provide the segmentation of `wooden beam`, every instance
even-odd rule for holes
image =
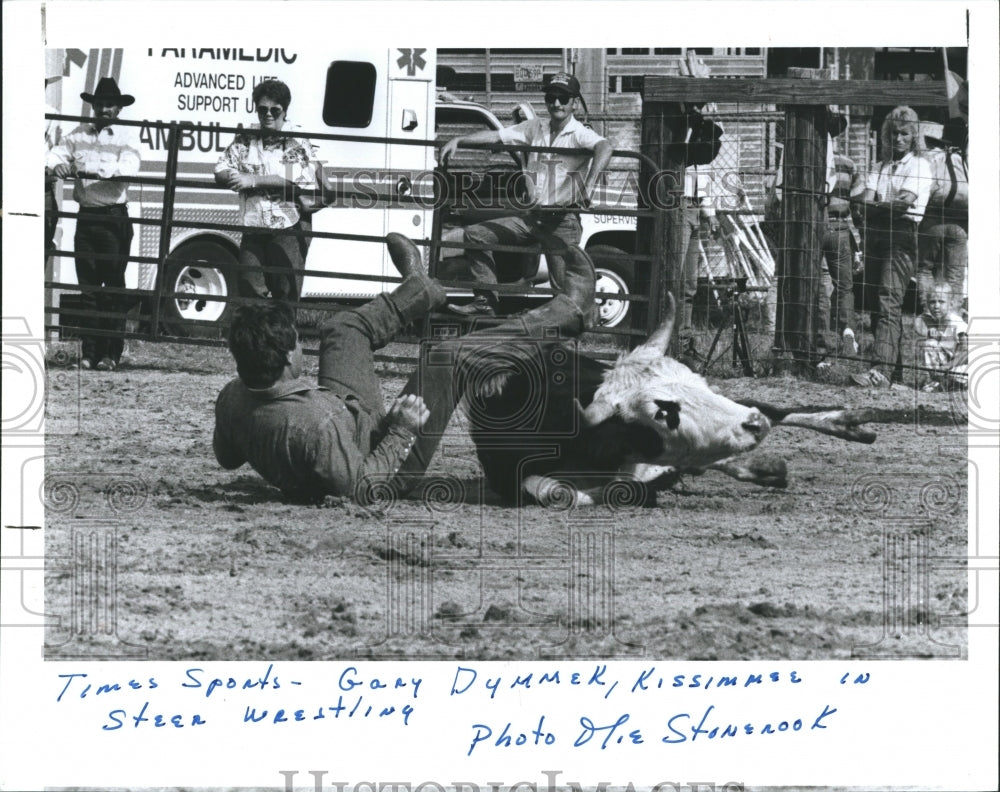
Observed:
[[[726,79],[647,76],[644,82],[643,103],[656,102],[743,102],[809,105],[847,104],[933,106],[948,106],[944,81],[926,81],[914,82],[867,80],[737,79]]]

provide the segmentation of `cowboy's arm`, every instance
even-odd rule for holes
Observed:
[[[63,138],[61,142],[54,146],[48,151],[46,159],[46,174],[61,178],[67,178],[75,173],[75,164],[73,151],[74,147],[74,140],[71,133]]]
[[[220,466],[226,469],[235,469],[243,465],[247,460],[244,454],[237,444],[232,441],[228,427],[230,411],[228,392],[224,389],[217,400],[215,408],[215,425],[213,435],[213,448],[214,454]]]
[[[426,420],[427,410],[422,399],[412,395],[397,398],[386,419],[386,431],[380,442],[365,456],[340,427],[331,427],[332,431],[319,435],[313,466],[316,475],[323,483],[324,490],[330,494],[350,496],[363,503],[368,503],[376,493],[377,485],[389,482],[409,455],[416,438],[416,432]]]
[[[443,165],[447,165],[448,161],[461,144],[471,143],[476,144],[501,143],[501,139],[500,132],[496,130],[487,130],[478,131],[470,134],[453,138],[446,142],[441,148],[439,155],[439,163]]]
[[[586,181],[586,187],[588,203],[592,200],[595,188],[603,172],[609,164],[613,154],[613,146],[608,140],[602,139],[593,147],[593,157]]]
[[[134,176],[138,174],[140,169],[140,153],[137,139],[131,127],[124,127],[119,130],[119,134],[123,134],[124,140],[117,153],[117,157],[110,165],[111,172],[106,176]]]

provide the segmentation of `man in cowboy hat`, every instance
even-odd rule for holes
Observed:
[[[123,334],[128,300],[123,294],[102,292],[102,288],[124,289],[125,273],[133,235],[126,204],[128,182],[119,178],[137,175],[140,164],[139,144],[133,127],[113,125],[122,108],[134,104],[134,97],[122,94],[114,78],[102,77],[93,94],[83,91],[81,98],[92,105],[94,118],[77,127],[49,152],[46,164],[47,174],[59,178],[75,178],[74,198],[80,206],[74,241],[76,271],[81,290],[79,308],[100,315],[80,316],[80,328],[108,331],[116,336],[82,334],[81,368],[114,371],[119,364],[124,346]]]
[[[534,118],[501,130],[483,130],[448,141],[441,149],[440,160],[444,166],[461,143],[489,143],[518,144],[549,148],[588,149],[592,154],[529,152],[525,168],[532,208],[524,214],[496,219],[467,227],[462,238],[465,243],[487,248],[466,250],[464,256],[470,260],[472,275],[485,286],[498,284],[495,261],[488,249],[498,245],[520,245],[540,241],[548,254],[552,286],[561,291],[566,250],[579,243],[582,233],[578,209],[589,206],[598,180],[613,154],[613,145],[574,117],[577,101],[582,102],[579,79],[562,71],[553,75],[543,90],[549,119]],[[471,316],[494,316],[498,299],[497,292],[480,288],[471,304],[448,306],[454,312]]]

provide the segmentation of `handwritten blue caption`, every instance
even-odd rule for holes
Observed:
[[[579,716],[580,729],[571,747],[597,746],[602,750],[615,745],[677,744],[691,741],[754,735],[758,736],[827,729],[826,720],[839,710],[827,703],[816,713],[807,715],[800,713],[765,722],[721,722],[712,714],[716,706],[709,703],[700,716],[687,712],[679,712],[665,718],[663,725],[651,727],[644,733],[643,727],[626,728],[633,715],[624,712],[613,721],[597,721],[586,715]],[[458,666],[451,687],[450,696],[490,692],[488,697],[491,701],[504,691],[522,691],[564,685],[604,689],[603,698],[610,698],[621,680],[607,679],[607,665],[597,665],[590,674],[576,672],[562,674],[557,670],[537,675],[533,673],[515,675],[513,681],[486,677],[478,687],[479,673],[473,668]],[[630,694],[639,694],[679,688],[709,690],[736,688],[769,688],[778,685],[797,685],[803,682],[797,671],[733,675],[662,675],[653,666],[640,672],[631,680]],[[472,724],[473,733],[466,755],[470,757],[481,744],[487,748],[505,748],[528,746],[551,746],[558,742],[556,734],[545,726],[546,714],[541,714],[535,723],[523,730],[508,720],[502,727],[481,723]],[[854,676],[854,684],[868,684],[871,674],[863,673]],[[844,674],[839,680],[841,685],[847,684],[852,674]],[[655,733],[655,737],[647,738],[647,733]]]
[[[268,709],[245,705],[242,723],[283,723],[334,719],[370,718],[383,719],[397,714],[407,726],[414,711],[413,705],[380,704],[366,697],[372,695],[363,691],[407,691],[406,696],[416,700],[423,680],[419,678],[362,678],[355,666],[344,668],[337,681],[339,691],[335,703],[312,704],[307,707]],[[189,668],[184,672],[180,681],[173,684],[152,677],[99,683],[91,681],[87,673],[58,674],[58,678],[64,681],[55,701],[61,703],[92,697],[109,697],[139,690],[182,689],[202,691],[205,699],[224,695],[242,695],[243,691],[276,691],[286,687],[300,687],[303,683],[293,680],[282,681],[274,671],[274,664],[269,664],[263,674],[255,677],[241,677],[209,678],[202,668]],[[115,731],[128,726],[135,728],[148,724],[155,728],[170,726],[177,728],[204,726],[210,721],[201,713],[169,715],[150,711],[151,703],[147,700],[130,711],[122,708],[110,710],[101,730]]]
[[[108,733],[130,728],[187,728],[208,726],[210,719],[223,727],[310,722],[385,722],[410,726],[419,705],[442,707],[447,701],[461,702],[462,713],[515,696],[518,709],[524,709],[532,691],[558,689],[586,692],[561,700],[556,713],[541,710],[525,715],[522,724],[507,719],[494,724],[481,716],[472,718],[466,756],[487,750],[560,745],[596,748],[666,745],[741,737],[822,732],[837,722],[839,707],[829,701],[790,708],[769,719],[741,717],[720,701],[712,700],[691,707],[690,696],[726,697],[725,690],[746,689],[763,692],[796,689],[806,681],[797,671],[726,674],[668,674],[653,666],[626,672],[603,663],[581,669],[549,667],[543,671],[491,677],[472,666],[457,665],[449,683],[447,674],[428,682],[412,675],[366,674],[351,665],[324,679],[324,691],[304,693],[302,682],[280,676],[271,663],[257,675],[213,676],[200,667],[191,667],[171,678],[135,677],[124,680],[98,680],[84,672],[59,674],[56,703],[64,707],[83,700],[115,700],[115,708],[107,710],[99,729]],[[195,703],[182,712],[163,712],[152,700],[170,696],[172,706],[178,692],[214,703],[206,711]],[[587,710],[587,698],[620,702],[611,716]],[[866,673],[846,673],[837,678],[840,686],[867,686],[872,678]],[[650,713],[649,696],[659,696],[663,704]],[[643,700],[642,712],[634,713],[626,702]],[[231,702],[243,711],[241,716],[224,708]],[[581,707],[568,715],[572,728],[566,722],[568,703]],[[287,700],[291,694],[297,699],[291,706]],[[134,696],[143,701],[119,701]]]

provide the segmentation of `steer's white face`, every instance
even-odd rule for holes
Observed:
[[[704,379],[682,364],[653,349],[641,348],[622,358],[607,374],[593,401],[607,406],[608,416],[612,413],[626,422],[640,424],[654,430],[662,439],[663,451],[657,458],[634,460],[658,465],[678,467],[702,467],[725,458],[754,449],[768,433],[771,423],[756,409],[740,405],[712,391]]]

